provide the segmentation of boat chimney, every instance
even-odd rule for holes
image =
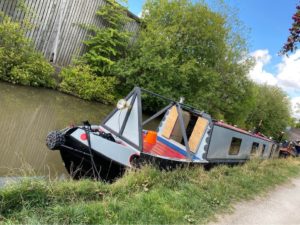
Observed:
[[[180,97],[179,103],[182,104],[184,103],[185,98],[184,97]]]

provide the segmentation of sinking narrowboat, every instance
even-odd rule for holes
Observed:
[[[210,115],[185,104],[181,101],[175,101],[146,90],[136,87],[126,98],[119,101],[116,108],[108,115],[100,125],[90,125],[87,121],[81,126],[72,126],[59,131],[52,131],[47,137],[46,144],[50,150],[59,150],[62,158],[68,171],[74,178],[89,177],[110,181],[123,174],[126,168],[148,162],[154,163],[164,169],[172,168],[188,164],[197,165],[203,165],[219,163],[241,163],[254,157],[266,158],[278,157],[279,151],[277,143],[261,135],[249,132],[222,122],[213,120]],[[168,104],[148,119],[143,120],[142,95],[148,95]],[[160,118],[161,120],[156,130],[144,130],[145,125]]]

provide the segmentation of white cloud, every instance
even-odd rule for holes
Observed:
[[[255,60],[256,63],[252,70],[251,70],[249,74],[250,78],[259,83],[266,83],[272,85],[276,85],[277,83],[277,79],[270,73],[264,70],[264,66],[269,63],[271,59],[271,55],[270,55],[268,50],[258,50],[252,53],[251,54],[251,55]]]
[[[292,98],[291,100],[293,112],[295,117],[300,119],[300,96],[298,97]]]
[[[296,109],[300,103],[300,50],[298,50],[293,54],[288,57],[287,56],[283,56],[280,63],[277,66],[278,71],[274,74],[270,73],[265,70],[265,66],[271,61],[272,57],[267,49],[258,50],[250,54],[255,60],[255,65],[253,69],[249,73],[250,78],[254,80],[255,82],[260,83],[266,83],[270,85],[276,85],[280,87],[288,93],[293,94],[293,96],[298,96],[291,99],[293,111],[295,117],[300,118],[300,112],[296,112]]]
[[[298,49],[293,55],[289,56],[290,57],[285,56],[282,58],[282,62],[278,65],[278,73],[277,77],[279,85],[283,87],[283,88],[294,89],[299,89],[300,91],[300,52]]]

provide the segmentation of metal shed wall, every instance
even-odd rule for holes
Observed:
[[[99,27],[103,27],[102,21],[96,14],[97,9],[106,3],[105,0],[24,0],[24,1],[29,12],[27,15],[30,21],[34,25],[33,29],[29,30],[26,34],[28,38],[32,39],[34,45],[38,51],[42,52],[47,59],[58,66],[65,66],[71,63],[72,58],[82,54],[85,50],[84,46],[82,42],[86,39],[88,34],[87,30],[80,27],[79,24],[85,24],[94,25]],[[2,11],[16,20],[20,21],[24,19],[25,13],[23,12],[17,7],[19,0],[0,0],[0,11]],[[128,31],[135,32],[139,30],[139,23],[135,20],[125,26]],[[128,15],[136,19],[134,15],[129,12]]]

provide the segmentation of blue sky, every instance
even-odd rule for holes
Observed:
[[[285,42],[289,33],[288,29],[291,27],[292,21],[292,16],[295,12],[296,5],[300,0],[224,0],[228,5],[238,10],[238,17],[250,31],[248,39],[250,53],[256,60],[256,65],[250,73],[249,76],[258,83],[266,83],[279,86],[288,93],[292,101],[293,107],[298,103],[300,104],[300,50],[287,57],[278,56],[278,53]],[[142,10],[142,6],[145,1],[143,0],[128,0],[129,10],[138,15]],[[208,4],[212,3],[214,1],[206,0]],[[300,118],[300,113],[294,115]]]

